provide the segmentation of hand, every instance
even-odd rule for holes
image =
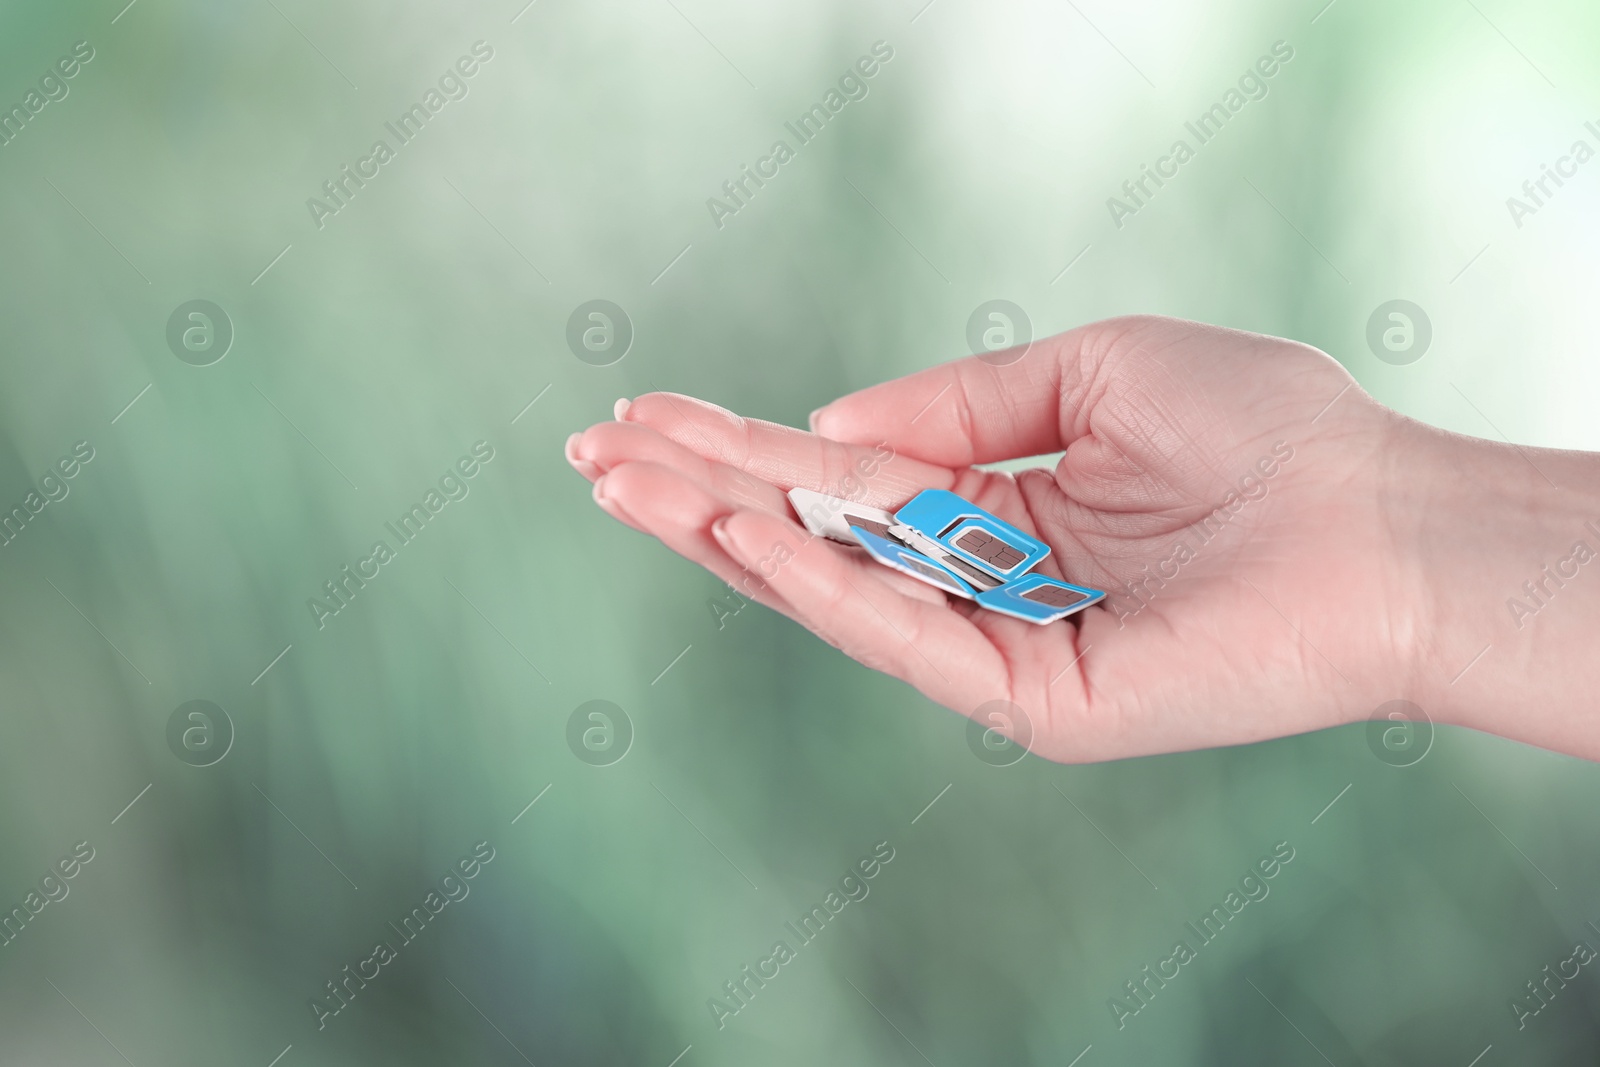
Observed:
[[[1450,672],[1472,656],[1475,637],[1446,635],[1459,607],[1440,566],[1482,566],[1469,531],[1443,536],[1453,521],[1478,507],[1467,486],[1474,450],[1497,449],[1492,467],[1505,468],[1505,448],[1432,431],[1377,404],[1330,356],[1294,342],[1170,319],[1135,317],[1097,323],[1039,342],[1006,366],[1014,352],[947,363],[837,400],[812,415],[813,434],[745,418],[688,397],[657,393],[618,403],[617,419],[572,436],[566,452],[605,510],[806,626],[859,661],[907,681],[932,699],[970,716],[989,701],[1009,700],[1028,716],[1033,752],[1053,760],[1079,762],[1252,741],[1359,720],[1392,698],[1428,701],[1440,718]],[[793,522],[784,491],[797,485],[893,510],[923,488],[951,489],[1053,546],[1045,572],[1110,592],[1107,601],[1065,621],[1042,627],[981,610],[877,565],[860,552],[811,537]],[[1001,474],[974,466],[1065,450],[1056,467]],[[1497,543],[1517,540],[1497,527],[1482,536]]]

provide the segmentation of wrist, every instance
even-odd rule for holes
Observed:
[[[1450,434],[1413,424],[1406,457],[1386,494],[1386,507],[1406,545],[1401,555],[1420,577],[1419,631],[1399,677],[1410,678],[1416,701],[1435,721],[1461,725],[1592,758],[1600,758],[1600,716],[1589,710],[1600,687],[1600,662],[1589,655],[1600,620],[1600,455],[1507,445]]]

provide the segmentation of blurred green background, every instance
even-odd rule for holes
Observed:
[[[1081,767],[984,764],[969,747],[966,723],[754,605],[719,620],[715,579],[602,515],[560,453],[566,435],[609,414],[614,398],[669,388],[794,425],[832,396],[964,353],[967,316],[990,298],[1016,302],[1040,336],[1110,314],[1154,311],[1294,337],[1332,352],[1379,398],[1424,420],[1477,436],[1600,450],[1592,321],[1600,162],[1591,163],[1518,228],[1504,202],[1600,118],[1600,14],[1579,2],[981,3],[965,0],[752,4],[699,0],[320,5],[306,0],[94,2],[0,8],[0,104],[29,112],[1,153],[0,507],[10,510],[81,440],[95,455],[0,553],[5,744],[0,749],[0,909],[20,906],[79,841],[95,854],[0,950],[0,1063],[33,1065],[636,1064],[1500,1064],[1592,1062],[1600,1046],[1592,968],[1519,1029],[1510,1001],[1600,922],[1593,766],[1450,728],[1396,756],[1358,726],[1251,747]],[[1270,889],[1121,1029],[1108,1005],[1279,841],[1296,850]],[[1115,225],[1105,204],[1280,40],[1294,57],[1137,215]],[[719,229],[705,204],[881,40],[894,54],[826,128]],[[481,440],[495,458],[321,630],[306,606]],[[306,205],[481,40],[493,52],[451,100],[319,229]],[[483,840],[495,858],[321,1030],[311,1005]],[[624,359],[595,367],[568,350],[568,316],[592,298],[620,305],[635,333]],[[1424,308],[1434,335],[1423,359],[1391,366],[1366,346],[1368,315],[1397,297]],[[224,359],[196,367],[168,347],[168,317],[197,298],[220,306],[234,332]],[[881,841],[895,856],[809,946],[786,931]],[[219,762],[168,744],[174,710],[195,699],[223,708],[234,736]],[[782,938],[798,953],[720,1029],[706,1003]],[[583,761],[567,739],[575,708],[610,700],[613,747]],[[82,40],[94,54],[33,114],[26,96]]]

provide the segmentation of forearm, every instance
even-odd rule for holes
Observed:
[[[1418,634],[1417,702],[1437,721],[1456,723],[1592,759],[1600,759],[1600,655],[1595,654],[1600,628],[1600,455],[1506,445],[1427,430],[1413,436],[1416,456],[1396,459],[1394,467],[1411,472],[1410,488],[1391,478],[1390,509],[1400,523],[1410,523],[1409,541],[1431,605],[1420,617],[1432,620],[1432,634]]]

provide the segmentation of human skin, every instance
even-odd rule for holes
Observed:
[[[832,645],[966,716],[996,699],[1015,703],[1031,724],[1031,750],[1054,761],[1084,762],[1256,741],[1364,720],[1389,700],[1410,700],[1431,718],[1594,759],[1600,758],[1600,658],[1589,654],[1600,607],[1600,562],[1554,584],[1540,568],[1571,557],[1576,541],[1600,547],[1600,456],[1470,439],[1427,426],[1380,405],[1330,356],[1297,342],[1166,318],[1128,317],[1087,325],[1014,352],[950,362],[846,396],[812,414],[813,433],[742,417],[696,399],[663,392],[617,402],[616,418],[569,438],[566,454],[606,511],[809,628]],[[1107,601],[1059,623],[1039,627],[958,601],[800,528],[783,493],[796,485],[893,510],[924,488],[949,489],[1052,545],[1043,572],[1111,592]],[[981,470],[974,465],[1065,451],[1059,463],[1014,474]],[[1536,614],[1511,612],[1508,597],[1536,607],[1522,586],[1542,581]]]

